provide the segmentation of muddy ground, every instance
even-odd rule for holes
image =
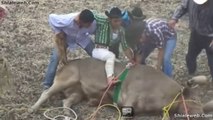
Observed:
[[[118,6],[124,9],[129,9],[135,4],[141,4],[141,6],[148,18],[152,17],[169,18],[173,10],[181,0],[143,0],[141,1],[125,0],[125,2],[121,0],[62,0],[59,1],[55,0],[38,0],[36,2],[31,0],[31,4],[14,4],[8,5],[8,7],[10,14],[0,27],[0,68],[1,72],[0,77],[1,84],[6,84],[1,88],[0,105],[0,120],[45,120],[43,114],[43,110],[33,114],[29,114],[26,112],[27,108],[33,104],[39,97],[42,91],[41,83],[42,83],[47,65],[49,61],[50,53],[54,45],[53,46],[52,38],[53,34],[47,22],[48,15],[51,13],[68,13],[81,10],[85,8],[94,9],[103,12],[113,6]],[[176,49],[173,58],[175,73],[174,79],[182,84],[189,79],[186,69],[185,62],[185,55],[187,51],[187,47],[189,35],[188,23],[187,22],[187,17],[184,17],[177,26],[178,36],[178,40]],[[94,111],[95,107],[88,107],[87,102],[83,102],[73,107],[73,108],[77,113],[80,119],[84,120]],[[207,65],[207,59],[204,52],[198,57],[198,65],[197,74],[209,75],[209,71]],[[201,101],[204,103],[208,101],[213,97],[213,93],[208,86],[203,86],[200,92]],[[104,109],[97,118],[97,120],[114,120],[115,115],[111,109]],[[54,97],[44,105],[43,108],[51,108],[61,106],[61,102],[58,97]],[[83,58],[87,57],[84,51],[78,50],[71,54],[69,59]],[[136,120],[160,120],[160,117],[141,117]],[[52,112],[51,115],[55,115]]]

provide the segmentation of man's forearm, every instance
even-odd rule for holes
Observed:
[[[158,57],[157,68],[160,69],[161,69],[163,61],[164,51],[164,49],[163,48],[159,48]]]
[[[187,12],[188,4],[189,0],[182,0],[182,1],[181,5],[177,7],[172,16],[172,19],[176,20],[177,22],[178,20],[179,19]]]
[[[62,62],[67,62],[67,58],[66,51],[67,45],[65,41],[65,34],[64,33],[60,33],[55,36],[55,40],[56,46],[58,50],[59,60],[62,60]]]
[[[131,48],[127,48],[124,52],[127,57],[129,60],[129,61],[133,61],[134,55],[134,54]]]

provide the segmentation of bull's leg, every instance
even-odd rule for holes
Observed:
[[[49,89],[43,92],[37,102],[31,107],[30,112],[34,112],[34,111],[38,110],[38,109],[41,105],[42,104],[49,98],[53,95],[59,92],[64,89],[64,85],[63,85],[59,83],[54,83]]]
[[[77,84],[75,83],[78,83],[79,77],[79,72],[77,68],[73,66],[71,67],[68,68],[70,69],[65,69],[65,71],[63,71],[60,75],[56,76],[53,84],[47,91],[44,91],[38,101],[33,105],[29,111],[30,112],[32,112],[38,110],[38,109],[41,105],[42,104],[50,97],[55,94],[69,87],[71,87]],[[71,73],[71,77],[70,75]]]
[[[97,106],[99,101],[97,100],[99,99],[91,98],[90,97],[88,104],[88,105],[92,107]]]
[[[76,80],[70,79],[67,81],[59,81],[58,83],[57,79],[52,86],[46,91],[43,92],[40,97],[38,101],[33,105],[29,111],[29,112],[33,112],[37,110],[38,110],[38,109],[41,105],[42,104],[49,98],[53,95],[65,89],[74,85],[76,85],[74,84],[78,81]]]
[[[76,93],[72,93],[68,98],[63,100],[63,107],[69,108],[70,107],[74,104],[75,104],[79,102],[83,99],[84,96],[82,92],[74,92]],[[70,115],[70,111],[66,109],[64,109],[64,113],[68,115]]]

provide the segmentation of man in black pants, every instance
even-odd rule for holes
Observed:
[[[196,70],[196,59],[200,52],[205,48],[208,59],[208,65],[209,65],[212,78],[213,78],[213,0],[182,0],[182,4],[176,9],[172,17],[172,20],[169,21],[169,25],[173,28],[178,21],[179,17],[180,19],[185,13],[189,12],[189,20],[191,32],[190,40],[188,46],[188,52],[186,56],[186,61],[189,74],[194,74]]]

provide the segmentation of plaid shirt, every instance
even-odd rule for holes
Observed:
[[[96,22],[96,27],[97,25],[95,35],[95,43],[98,44],[108,46],[112,46],[114,42],[113,43],[111,28],[110,24],[107,17],[96,13],[94,13]],[[119,30],[118,34],[119,38],[118,36],[118,42],[120,42],[121,43],[122,47],[124,50],[128,48],[128,47],[125,37],[125,33],[124,28],[121,27]]]
[[[148,40],[151,40],[151,43],[155,44],[158,48],[164,48],[167,41],[168,40],[172,37],[176,37],[176,33],[174,29],[172,29],[168,26],[167,21],[159,19],[155,19],[151,18],[151,19],[146,20],[146,23],[145,34]]]

